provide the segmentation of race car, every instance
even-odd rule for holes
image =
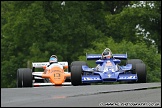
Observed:
[[[25,87],[34,87],[50,85],[55,85],[55,86],[64,84],[69,83],[70,85],[71,81],[70,83],[67,81],[70,81],[70,75],[71,75],[68,71],[68,62],[60,62],[54,63],[50,65],[49,66],[49,62],[33,62],[32,65],[32,69],[30,68],[19,68],[17,71],[17,86],[18,88]],[[42,70],[40,71],[36,71],[36,69],[38,70]]]
[[[121,81],[128,82],[142,83],[146,83],[146,66],[144,62],[142,60],[138,59],[127,59],[127,53],[125,54],[112,54],[112,58],[110,59],[100,59],[102,58],[102,54],[86,54],[86,59],[89,60],[96,60],[95,63],[101,67],[98,69],[97,70],[98,66],[91,68],[93,67],[89,67],[85,61],[73,61],[71,64],[71,82],[73,86],[81,85],[86,84],[96,83],[111,82],[117,82]],[[120,67],[121,60],[127,60],[125,65],[121,65]]]

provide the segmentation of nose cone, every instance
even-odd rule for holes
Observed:
[[[65,81],[64,70],[62,68],[58,67],[53,67],[51,70],[50,81],[56,85],[60,85]]]

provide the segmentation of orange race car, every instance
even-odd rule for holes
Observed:
[[[18,88],[23,87],[34,87],[46,85],[56,85],[71,84],[70,79],[71,75],[68,71],[68,62],[60,62],[54,63],[50,65],[49,66],[49,62],[33,62],[32,65],[32,69],[28,68],[19,68],[17,71],[17,86]],[[41,70],[43,71],[40,71]]]

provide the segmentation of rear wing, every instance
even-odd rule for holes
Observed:
[[[89,60],[96,60],[101,59],[102,55],[103,54],[86,54],[86,59]],[[112,54],[113,56],[113,58],[122,60],[126,60],[127,58],[127,53],[125,54]]]
[[[33,62],[32,65],[32,67],[39,68],[43,68],[43,66],[45,66],[49,65],[49,62]],[[63,66],[68,66],[68,62],[59,62],[57,63]]]
[[[86,54],[86,59],[89,60],[96,60],[101,59],[102,55],[103,54]]]
[[[113,54],[113,58],[123,60],[127,60],[127,53],[125,54]]]

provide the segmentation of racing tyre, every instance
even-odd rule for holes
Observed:
[[[146,76],[147,78],[146,73],[146,65],[143,63],[139,63],[137,64],[136,65],[135,70],[137,74],[138,78],[137,84],[138,83],[146,83]]]
[[[132,69],[133,69],[132,73],[135,74],[136,74],[135,67],[136,69],[136,64],[139,63],[143,63],[143,61],[139,59],[129,59],[131,60],[127,60],[126,64],[132,64]]]
[[[23,83],[22,79],[23,81],[23,71],[22,70],[24,69],[18,69],[17,72],[17,88],[21,88],[23,86],[22,82]]]
[[[73,86],[81,85],[82,83],[82,67],[80,66],[72,66],[71,69],[71,82]]]
[[[32,87],[33,85],[33,81],[32,70],[29,68],[24,68],[23,71],[23,87]]]
[[[85,61],[75,61],[71,63],[71,67],[74,66],[75,66],[87,65],[87,63]]]
[[[75,66],[80,66],[81,68],[82,65],[86,65],[88,64],[84,61],[74,61],[73,63],[72,61],[70,68],[71,66],[71,71],[72,69],[72,67]],[[81,78],[81,83],[77,84],[78,85],[90,85],[90,83],[82,83],[82,79]],[[81,76],[82,74],[82,68],[81,70]],[[76,74],[76,73],[75,72],[75,74]],[[72,78],[71,79],[72,81]]]

